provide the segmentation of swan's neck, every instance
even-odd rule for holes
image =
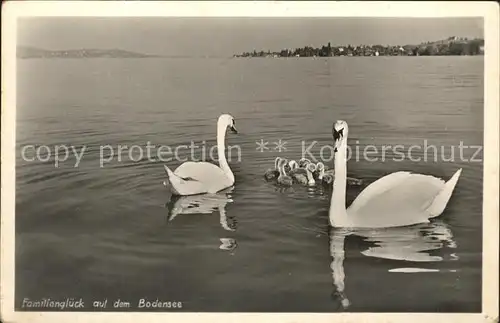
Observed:
[[[306,171],[308,182],[309,185],[313,185],[315,183],[313,175],[309,169],[306,169]]]
[[[319,173],[318,178],[320,180],[322,180],[324,176],[325,172],[324,168],[322,168]]]
[[[284,164],[281,168],[280,175],[283,176],[287,176],[286,169],[285,171],[285,167]]]
[[[217,135],[217,149],[219,160],[219,166],[230,180],[233,184],[234,182],[234,176],[230,168],[226,159],[225,152],[225,141],[226,129],[227,127],[220,124],[218,124]]]
[[[275,170],[278,170],[279,172],[279,160],[277,157],[275,160]]]
[[[334,226],[344,225],[347,221],[346,200],[346,187],[347,169],[346,162],[347,148],[345,140],[340,146],[335,154],[334,169],[335,175],[333,183],[333,191],[331,199],[329,216],[331,225]]]

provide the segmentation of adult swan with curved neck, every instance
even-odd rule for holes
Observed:
[[[219,166],[206,162],[196,162],[188,161],[179,166],[175,171],[171,171],[165,164],[164,166],[173,194],[182,196],[209,193],[215,193],[229,187],[233,186],[235,179],[226,159],[225,152],[225,140],[226,130],[229,128],[233,133],[237,133],[234,118],[228,114],[223,114],[218,118],[217,127],[217,149],[219,160]]]
[[[364,189],[346,210],[346,180],[347,168],[346,164],[347,148],[348,125],[345,121],[339,120],[333,126],[333,131],[335,158],[334,164],[335,170],[335,176],[329,214],[330,224],[334,227],[367,227],[372,228],[404,226],[429,222],[430,218],[439,216],[444,210],[452,194],[461,173],[461,168],[446,183],[441,179],[432,176],[412,173],[403,171],[392,173],[377,180]]]

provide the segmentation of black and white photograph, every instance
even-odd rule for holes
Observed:
[[[390,3],[347,4],[322,2],[201,3],[197,4],[108,0],[106,4],[89,1],[89,8],[78,13],[81,3],[61,2],[45,6],[42,0],[33,10],[23,11],[23,4],[9,2],[1,14],[9,19],[9,43],[2,37],[2,188],[2,322],[34,322],[63,312],[70,316],[61,321],[93,321],[84,314],[161,313],[168,315],[195,313],[253,313],[252,322],[272,313],[289,313],[277,322],[314,321],[314,315],[332,314],[321,319],[333,323],[337,314],[430,313],[452,315],[450,321],[498,323],[498,3],[455,2],[446,4]],[[403,316],[376,318],[386,322],[405,320]]]

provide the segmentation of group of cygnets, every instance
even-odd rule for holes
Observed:
[[[334,169],[328,169],[322,162],[314,163],[306,158],[301,158],[298,162],[294,160],[288,160],[277,156],[275,160],[274,168],[269,169],[265,172],[264,176],[267,181],[275,181],[282,186],[291,186],[296,183],[306,186],[314,186],[318,184],[327,186],[331,186],[334,180]],[[350,178],[348,176],[347,181],[350,185],[362,185],[362,179]]]

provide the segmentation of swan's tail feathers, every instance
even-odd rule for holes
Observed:
[[[431,218],[441,215],[450,199],[456,185],[461,174],[462,170],[461,168],[456,171],[454,175],[445,184],[443,188],[440,192],[434,199],[432,203],[427,210],[429,213]]]
[[[168,183],[171,190],[174,195],[191,195],[205,193],[207,192],[203,190],[202,184],[197,180],[191,177],[181,177],[177,175],[172,171],[165,165],[164,166],[167,176],[167,180],[164,182]]]
[[[168,180],[169,179],[176,176],[168,167],[169,166],[163,165],[167,175]]]
[[[185,182],[184,179],[178,176],[165,165],[164,164],[164,168],[165,170],[167,175],[167,179],[165,182],[169,184],[173,194],[179,195],[182,195],[177,188]]]

